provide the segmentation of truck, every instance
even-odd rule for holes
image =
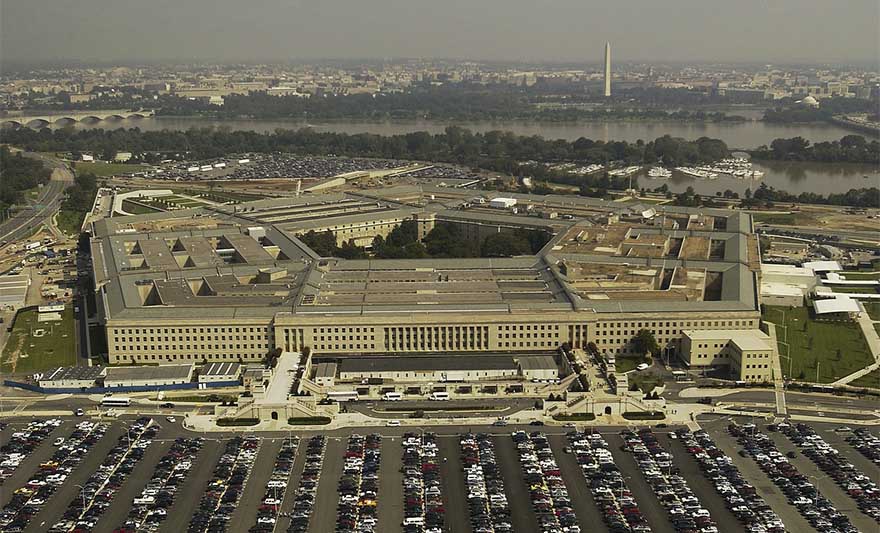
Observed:
[[[40,241],[34,241],[36,242],[32,242],[25,245],[25,250],[29,250],[28,251],[37,249],[38,248],[42,245]]]

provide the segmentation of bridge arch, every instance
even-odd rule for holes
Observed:
[[[10,119],[0,121],[0,127],[9,128],[19,128],[24,125],[19,121]]]
[[[94,115],[87,115],[87,116],[80,117],[79,122],[98,122],[102,121],[102,118],[98,116]]]
[[[30,128],[42,129],[52,124],[49,121],[43,118],[34,118],[26,123],[25,125]]]
[[[54,124],[63,126],[68,125],[72,125],[77,122],[75,118],[71,117],[64,116],[62,117],[57,117],[53,122]]]

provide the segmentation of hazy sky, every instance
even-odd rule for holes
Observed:
[[[878,61],[880,4],[877,0],[589,0],[0,0],[0,60],[17,63],[73,60],[90,61],[191,60],[290,60],[319,58],[437,57],[500,60],[600,62],[604,41],[612,40],[615,59],[622,61],[653,60],[657,61],[848,62]]]

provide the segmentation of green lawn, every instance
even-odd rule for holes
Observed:
[[[869,316],[874,320],[880,320],[880,303],[876,302],[862,302],[862,304],[866,310]]]
[[[91,173],[99,177],[111,176],[120,174],[136,172],[145,170],[145,166],[133,164],[115,163],[89,162],[75,162],[75,168],[77,173]]]
[[[880,389],[880,370],[875,370],[870,373],[856,380],[852,381],[849,385],[856,387],[863,388],[867,388]]]
[[[880,280],[880,273],[874,272],[865,272],[847,271],[838,272],[846,279],[849,280]]]
[[[811,217],[797,213],[778,214],[766,213],[768,214],[758,213],[752,213],[752,216],[755,223],[761,223],[777,225],[807,225],[815,223],[815,220]]]
[[[123,200],[122,205],[122,209],[127,212],[138,215],[141,214],[150,214],[155,213],[163,211],[157,207],[153,207],[138,203],[128,200]]]
[[[846,286],[828,286],[836,293],[861,294],[870,294],[878,292],[875,286],[864,286],[860,287]]]
[[[783,373],[787,377],[791,367],[791,377],[797,380],[816,381],[818,365],[818,383],[829,383],[860,369],[873,362],[866,343],[857,324],[849,321],[817,321],[809,316],[809,309],[765,306],[764,319],[777,325],[776,330]],[[789,354],[793,360],[786,359]],[[784,344],[787,339],[788,347]]]
[[[28,373],[60,366],[72,366],[76,364],[76,353],[73,308],[70,303],[62,314],[62,321],[38,323],[36,310],[30,310],[19,313],[2,355],[2,364],[0,368],[5,373]],[[46,333],[38,337],[33,334],[42,328]]]
[[[81,227],[85,214],[84,212],[63,209],[59,211],[56,221],[58,228],[67,235],[74,237],[79,235]]]
[[[639,364],[647,362],[643,356],[619,356],[615,356],[615,371],[618,373],[625,373],[635,369]]]

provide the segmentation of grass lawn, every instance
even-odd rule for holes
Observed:
[[[860,378],[849,383],[851,386],[863,388],[867,388],[880,389],[880,370],[875,370],[870,373]]]
[[[99,177],[103,177],[146,170],[145,166],[134,164],[113,163],[91,162],[75,162],[75,168],[77,173],[91,173]]]
[[[802,307],[793,309],[782,307],[765,306],[764,319],[777,325],[776,330],[780,353],[783,357],[781,363],[783,374],[788,377],[791,366],[791,377],[797,380],[816,381],[818,365],[818,383],[829,383],[867,366],[874,361],[857,324],[853,322],[835,321],[817,321],[809,316],[809,309]],[[789,354],[793,361],[786,359]],[[784,343],[787,338],[788,348]]]
[[[61,209],[57,216],[57,225],[60,230],[66,234],[74,237],[79,235],[81,227],[85,214],[84,212]]]
[[[880,320],[880,303],[876,302],[870,302],[864,301],[862,304],[870,317],[874,320]]]
[[[833,292],[838,293],[861,294],[867,294],[876,293],[877,291],[876,286],[864,286],[860,287],[844,286],[829,286]]]
[[[153,207],[138,203],[128,200],[123,200],[122,205],[122,209],[129,213],[136,214],[136,215],[143,214],[150,214],[159,212],[163,211],[157,207]]]
[[[880,280],[880,273],[876,272],[865,272],[847,271],[843,271],[838,273],[843,277],[848,280]]]
[[[38,323],[38,310],[30,310],[19,313],[2,355],[2,364],[0,368],[5,373],[27,373],[59,366],[72,366],[76,364],[76,353],[73,308],[69,303],[62,315],[62,321]],[[42,328],[46,333],[39,337],[31,334]]]
[[[634,384],[644,393],[651,391],[656,387],[660,387],[664,384],[664,380],[662,376],[653,374],[633,373],[628,375],[628,380],[630,387]]]
[[[639,364],[647,362],[643,356],[615,356],[615,371],[618,373],[624,373],[635,369]]]
[[[816,222],[815,218],[810,216],[799,213],[775,214],[777,213],[752,213],[752,216],[755,223],[763,223],[775,225],[806,225],[815,224]]]

